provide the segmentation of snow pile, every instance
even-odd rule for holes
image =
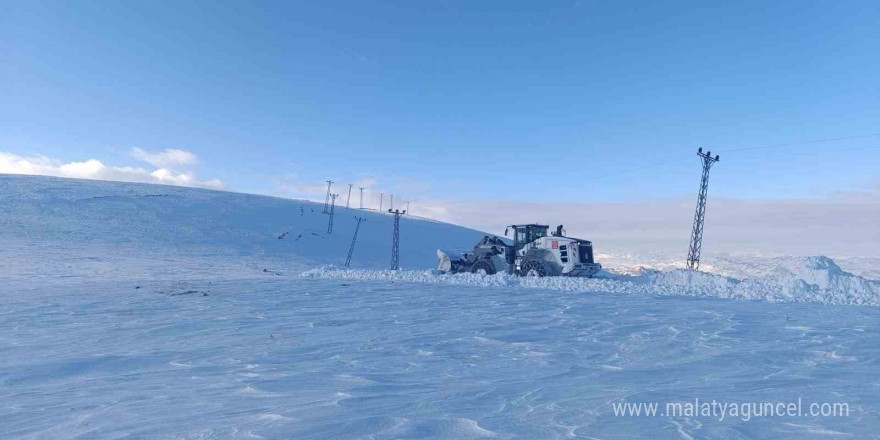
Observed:
[[[802,266],[790,269],[790,277],[803,280],[809,284],[813,284],[824,290],[843,291],[858,293],[867,293],[876,294],[880,293],[877,282],[873,282],[843,271],[832,259],[824,256],[814,256],[808,258],[807,264]]]
[[[880,306],[880,282],[869,280],[844,272],[829,257],[809,257],[807,266],[793,270],[787,270],[774,276],[742,280],[709,273],[677,269],[661,271],[649,271],[641,275],[614,275],[603,271],[603,277],[594,279],[559,277],[537,278],[523,278],[507,274],[483,275],[466,273],[453,275],[440,273],[436,271],[380,271],[340,268],[333,266],[326,266],[310,270],[301,274],[301,278],[337,279],[396,282],[408,282],[477,287],[497,287],[543,289],[570,292],[596,292],[622,294],[644,294],[670,296],[685,296],[778,302],[814,302],[827,304]]]
[[[633,253],[621,251],[614,252],[610,252],[597,246],[595,255],[596,261],[600,262],[607,269],[618,275],[641,275],[653,270],[657,270],[661,271],[685,268],[685,262],[683,256],[678,254],[671,254],[662,252],[652,253],[640,252],[642,253]]]
[[[772,256],[748,254],[735,255],[720,253],[704,252],[701,260],[700,271],[740,279],[768,277],[785,273],[805,271],[812,267],[821,266],[821,261],[826,258],[843,271],[871,280],[880,280],[880,257],[860,257],[834,256],[833,259],[820,256],[809,257],[799,256]],[[663,252],[649,253],[606,252],[597,252],[596,259],[607,269],[617,275],[643,275],[652,271],[666,271],[685,268],[685,254]]]

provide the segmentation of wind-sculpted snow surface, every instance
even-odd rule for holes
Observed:
[[[807,259],[804,267],[782,270],[776,275],[768,277],[740,280],[713,274],[679,269],[662,271],[650,271],[641,275],[614,275],[603,271],[602,277],[593,279],[561,277],[536,278],[532,277],[519,277],[507,274],[484,275],[474,274],[443,274],[436,271],[381,271],[345,269],[329,266],[313,269],[302,274],[302,278],[318,278],[410,282],[464,286],[545,289],[570,292],[591,292],[685,296],[780,302],[812,302],[842,305],[861,305],[880,306],[880,282],[866,279],[844,272],[829,258],[820,256]]]
[[[608,270],[598,279],[542,278],[438,274],[430,270],[380,271],[390,262],[390,217],[370,212],[362,228],[350,270],[324,265],[343,262],[354,226],[353,213],[340,208],[334,234],[328,234],[319,203],[163,186],[0,175],[0,440],[111,439],[569,439],[748,439],[875,438],[880,426],[876,360],[880,357],[880,307],[831,307],[820,303],[878,305],[875,259],[848,260],[840,266],[866,277],[853,276],[826,257],[705,257],[706,274],[676,270],[679,258],[599,255]],[[732,402],[845,402],[851,411],[847,417],[727,418],[693,416],[619,417],[613,413],[615,403],[686,402],[696,399]],[[407,218],[401,226],[403,267],[413,269],[434,268],[437,247],[468,248],[483,234],[453,225]],[[703,298],[761,299],[766,301],[716,301]]]
[[[205,439],[535,439],[761,439],[876,438],[880,423],[875,360],[880,356],[880,308],[739,301],[713,301],[688,297],[637,295],[588,295],[542,289],[468,287],[406,282],[406,273],[371,272],[380,282],[287,277],[241,280],[79,282],[48,287],[35,284],[24,290],[0,289],[0,438],[18,440]],[[849,405],[848,416],[756,417],[668,416],[615,416],[614,404],[659,402],[796,402],[799,398],[806,402],[841,402]],[[510,277],[445,277],[458,283],[517,285]],[[608,290],[612,280],[594,280],[595,285]],[[416,273],[412,278],[435,280],[431,274]],[[523,280],[538,283],[562,280]]]

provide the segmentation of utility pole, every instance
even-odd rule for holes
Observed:
[[[332,234],[333,230],[333,226],[335,209],[335,201],[339,194],[331,194],[331,204],[329,214],[328,227],[328,231],[327,229],[328,234]]]
[[[399,259],[399,230],[400,216],[406,213],[406,211],[402,212],[398,210],[393,211],[389,208],[388,212],[394,215],[395,219],[394,220],[393,239],[392,246],[392,263],[391,270],[400,270]]]
[[[379,210],[380,214],[382,212],[383,204],[384,193],[380,193],[380,203]]]
[[[356,241],[360,225],[365,219],[364,217],[356,216],[357,224],[353,236],[349,250],[346,258],[345,267],[349,267],[355,246]]]
[[[687,268],[693,270],[698,270],[701,250],[704,223],[707,193],[710,168],[716,162],[720,161],[720,157],[718,154],[713,158],[710,151],[703,153],[701,148],[699,148],[697,154],[701,159],[703,166],[700,188],[697,203],[687,261]]]
[[[349,184],[348,194],[346,204],[346,209],[349,209],[349,205],[352,188],[353,184]]]
[[[364,208],[363,203],[363,193],[364,187],[359,187],[360,192],[360,196],[359,209],[363,209]]]
[[[331,188],[333,181],[331,180],[327,180],[328,186],[326,194],[325,199],[324,209],[322,213],[325,214],[329,214],[328,209],[330,198],[331,192]]]

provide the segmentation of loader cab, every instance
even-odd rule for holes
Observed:
[[[506,228],[505,233],[507,237],[511,229],[513,230],[513,254],[510,258],[515,256],[517,252],[525,247],[539,238],[548,236],[549,225],[529,224],[525,225],[511,225]]]

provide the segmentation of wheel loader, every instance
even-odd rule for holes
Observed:
[[[561,224],[548,236],[549,226],[537,224],[509,225],[504,232],[506,237],[512,229],[513,233],[513,242],[494,236],[484,236],[471,252],[461,253],[438,250],[439,271],[445,273],[457,273],[470,272],[490,275],[501,272],[505,272],[522,276],[558,276],[591,277],[599,272],[601,265],[594,262],[592,243],[590,241],[567,237]]]

